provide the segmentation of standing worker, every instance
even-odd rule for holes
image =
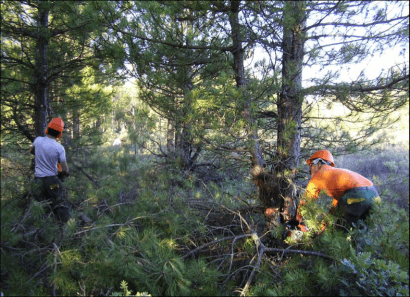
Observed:
[[[300,206],[307,202],[303,200],[314,200],[318,198],[319,194],[322,190],[326,191],[327,195],[333,198],[332,206],[330,213],[340,212],[348,226],[360,220],[365,220],[369,213],[373,204],[373,200],[380,200],[379,194],[371,181],[357,173],[344,169],[336,168],[332,154],[326,150],[320,150],[313,154],[307,162],[310,168],[311,179],[308,184],[306,189],[305,198],[301,201]],[[302,223],[302,218],[298,210],[296,219]],[[304,226],[299,224],[300,229],[305,232],[309,230]]]
[[[114,142],[113,143],[113,147],[118,147],[122,144],[120,143],[124,141],[123,138],[116,138]]]
[[[51,208],[59,220],[63,222],[67,222],[70,216],[70,210],[64,200],[62,193],[62,183],[58,176],[57,164],[60,163],[62,172],[60,174],[64,177],[69,175],[69,172],[66,160],[65,150],[63,146],[57,142],[57,138],[61,138],[64,130],[64,123],[61,118],[53,118],[45,132],[47,136],[43,137],[36,137],[29,152],[35,155],[35,176],[34,181],[36,188],[34,195],[36,201],[49,200]]]

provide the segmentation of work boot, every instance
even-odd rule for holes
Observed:
[[[69,220],[71,216],[69,207],[63,204],[60,204],[53,209],[54,214],[56,215],[58,220],[64,223],[65,223]]]

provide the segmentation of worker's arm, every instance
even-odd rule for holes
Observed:
[[[320,191],[316,185],[311,181],[310,181],[307,186],[306,190],[301,201],[300,201],[299,205],[297,209],[296,220],[299,220],[297,221],[302,222],[303,220],[303,218],[300,212],[300,207],[306,204],[307,201],[312,200],[316,200],[318,197]]]
[[[332,208],[330,209],[329,213],[334,214],[336,209],[338,205],[339,200],[338,202],[338,200],[333,198],[332,204]]]
[[[66,173],[67,175],[69,172],[69,171],[68,167],[67,162],[60,162],[62,169],[62,171]]]
[[[30,150],[29,148],[29,152],[33,155],[35,155],[35,145],[37,141],[37,138],[36,138],[31,145]]]

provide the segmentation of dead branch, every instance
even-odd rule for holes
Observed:
[[[333,258],[327,255],[318,252],[297,250],[286,249],[270,248],[266,247],[262,242],[260,238],[257,233],[253,230],[247,222],[242,216],[239,211],[234,211],[222,205],[221,206],[229,212],[236,214],[248,229],[247,231],[251,234],[246,234],[236,237],[241,238],[249,236],[253,239],[257,252],[257,261],[244,287],[241,291],[241,296],[245,296],[251,284],[256,273],[259,269],[262,259],[263,255],[268,252],[274,252],[291,253],[295,253],[308,255],[319,256],[327,259],[334,260]],[[231,254],[231,265],[232,263],[233,251]],[[233,245],[236,240],[236,238],[234,238]]]
[[[266,248],[260,240],[258,237],[256,240],[260,246],[260,248],[258,252],[258,257],[257,262],[252,271],[241,293],[241,296],[245,296],[247,291],[248,291],[251,283],[254,277],[254,276],[259,269],[262,259],[263,256],[265,252]],[[254,240],[255,242],[255,234],[257,238],[257,234],[253,232],[252,237]]]
[[[335,260],[335,259],[330,256],[317,252],[312,251],[294,250],[280,249],[272,248],[268,248],[267,247],[266,252],[277,252],[290,253],[294,253],[307,255],[311,255],[326,258],[324,259]]]
[[[229,277],[232,267],[233,263],[234,251],[234,247],[236,240],[240,239],[241,238],[247,237],[250,235],[248,234],[243,234],[245,235],[237,236],[236,236],[232,242],[231,247],[231,257],[230,264],[227,275],[228,275],[228,277],[226,281],[225,281],[226,283],[229,279]]]
[[[36,277],[40,274],[45,270],[53,266],[50,264],[51,265],[47,265],[46,263],[42,265],[37,273],[35,273],[35,275],[29,279],[26,283],[27,284]]]
[[[101,187],[100,186],[99,182],[95,180],[88,174],[84,171],[82,167],[78,165],[71,161],[72,164],[85,175],[88,179],[92,181],[97,188]]]
[[[205,244],[192,250],[183,256],[182,255],[182,259],[184,259],[193,254],[194,254],[200,250],[207,247],[218,243],[226,240],[230,240],[235,238],[237,236],[229,236],[227,237],[226,237],[216,240],[213,241]]]

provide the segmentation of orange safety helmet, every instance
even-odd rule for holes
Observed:
[[[315,159],[321,158],[322,159],[331,163],[330,164],[333,168],[335,165],[334,160],[332,154],[327,150],[321,150],[316,152],[310,157],[311,158],[306,161],[309,166],[310,166],[311,162]]]
[[[45,133],[48,134],[48,128],[50,128],[60,132],[57,138],[61,138],[62,137],[62,133],[64,130],[64,123],[62,119],[58,117],[53,119],[52,120],[49,124],[47,129],[46,129]]]

